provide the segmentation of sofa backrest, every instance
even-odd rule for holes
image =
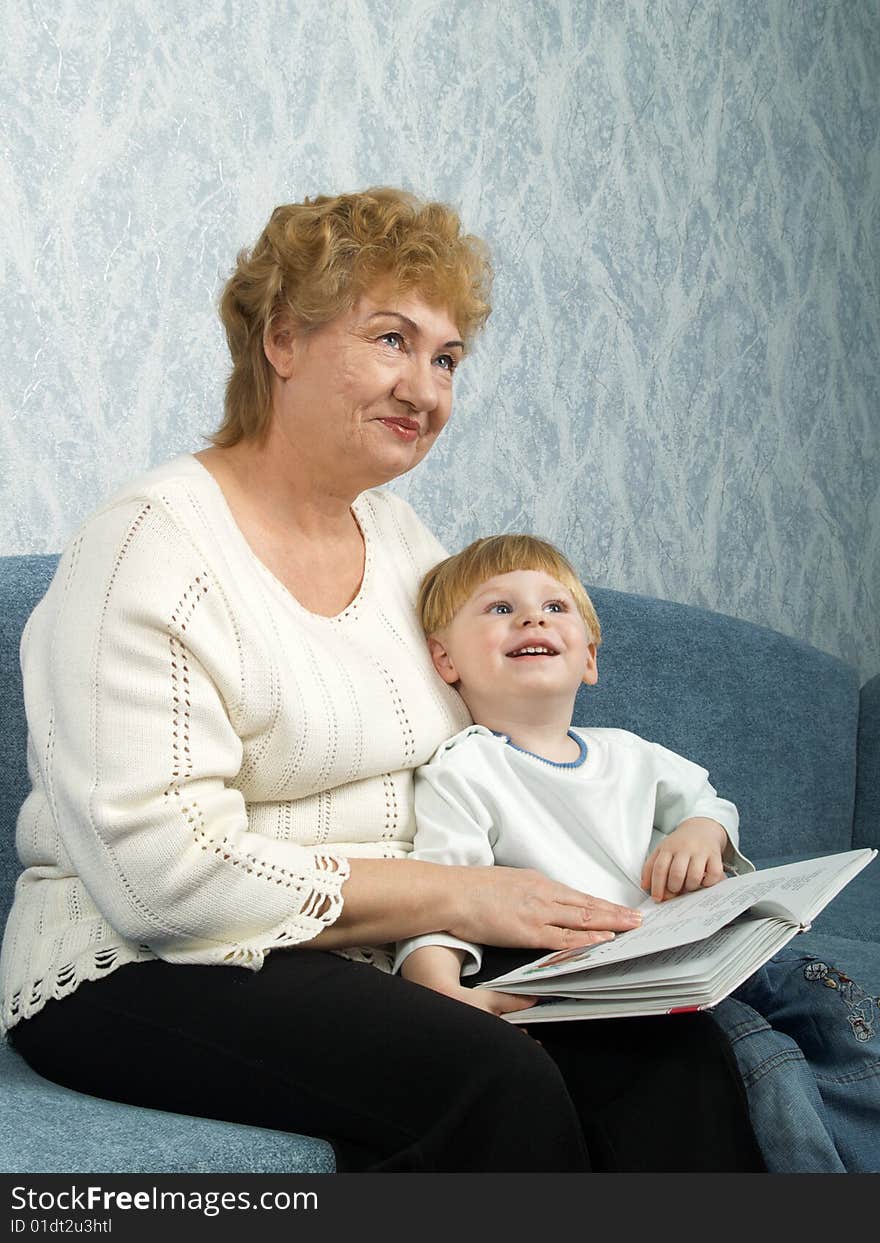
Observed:
[[[575,724],[627,728],[702,763],[719,792],[740,806],[743,850],[757,859],[792,853],[818,853],[851,848],[859,699],[857,673],[837,659],[776,632],[702,609],[596,587],[590,591],[603,627],[598,686],[580,689],[575,712]],[[19,662],[20,635],[28,616],[47,588],[58,559],[53,556],[0,556],[0,928],[4,922],[20,867],[15,850],[15,822],[29,787],[26,769],[26,731]],[[873,722],[880,720],[880,694],[874,694]],[[876,781],[862,783],[877,797]]]
[[[876,674],[861,688],[860,705],[855,817],[853,831],[853,847],[867,847],[880,848],[880,674]]]
[[[580,688],[575,713],[576,724],[627,728],[702,764],[719,793],[737,804],[740,812],[742,849],[756,859],[796,853],[809,854],[851,849],[859,704],[858,672],[836,658],[772,630],[700,608],[599,588],[589,589],[602,626],[598,685]]]

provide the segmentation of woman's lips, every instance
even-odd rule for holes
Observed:
[[[402,440],[410,442],[418,438],[419,432],[419,425],[417,421],[412,419],[387,417],[378,420]]]

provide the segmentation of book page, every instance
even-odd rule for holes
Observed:
[[[714,953],[704,957],[705,970],[693,973],[687,968],[696,966],[703,942],[681,949],[685,962],[679,960],[670,971],[668,954],[649,956],[603,971],[594,971],[548,979],[520,988],[507,990],[536,994],[537,1005],[525,1010],[511,1012],[503,1016],[507,1022],[532,1025],[539,1022],[674,1013],[680,1011],[701,1010],[718,1004],[796,935],[795,926],[788,922],[769,919],[754,920],[748,915],[712,936]],[[659,978],[652,975],[661,957],[667,963]],[[673,982],[667,977],[677,970],[681,977]],[[613,977],[619,970],[624,977],[615,983]],[[551,993],[555,984],[566,992]],[[696,956],[692,963],[686,961],[689,952]],[[748,924],[752,927],[754,937],[745,929]]]
[[[649,897],[640,907],[644,923],[638,928],[617,934],[612,942],[547,955],[484,984],[488,988],[506,986],[539,978],[588,970],[659,952],[706,938],[747,910],[758,907],[757,913],[787,919],[795,928],[810,921],[845,884],[875,857],[877,851],[865,849],[789,864],[723,880],[716,885],[656,904]]]
[[[576,995],[592,996],[606,988],[648,983],[661,989],[668,985],[679,987],[687,980],[711,975],[718,962],[722,961],[732,951],[742,959],[757,934],[755,922],[745,915],[716,931],[706,938],[614,964],[594,967],[590,970],[549,976],[536,974],[516,990],[526,995]],[[507,991],[513,991],[513,986],[507,986]]]
[[[688,989],[713,989],[733,971],[737,974],[750,974],[762,964],[780,941],[792,936],[790,923],[776,920],[755,920],[747,913],[705,939],[589,972],[577,973],[539,981],[543,990],[558,989],[566,995],[596,996],[647,992],[658,996],[668,993],[679,993]]]
[[[700,943],[654,956],[646,956],[604,971],[593,971],[542,980],[512,991],[536,995],[537,1006],[503,1016],[509,1022],[527,1024],[555,1020],[662,1014],[701,1009],[718,1004],[797,934],[790,922],[746,916]],[[703,947],[712,942],[712,952],[703,954]]]

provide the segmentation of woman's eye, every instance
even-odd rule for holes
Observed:
[[[454,372],[458,364],[458,360],[450,354],[445,354],[438,357],[435,361],[443,369],[450,373]]]
[[[391,331],[382,334],[379,340],[387,343],[400,350],[404,344],[404,340],[401,334],[395,331]]]

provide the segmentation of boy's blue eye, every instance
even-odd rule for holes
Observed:
[[[557,612],[565,612],[565,607],[563,603],[559,601],[551,601],[546,604],[544,608],[548,611]]]
[[[490,605],[487,611],[491,613],[508,614],[512,611],[510,605],[504,602],[497,602],[491,605]]]

